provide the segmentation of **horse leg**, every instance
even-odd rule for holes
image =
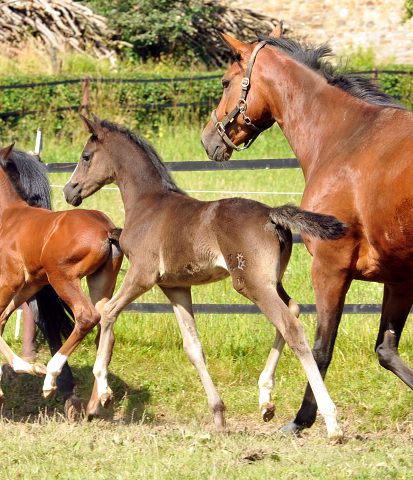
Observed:
[[[62,346],[62,335],[68,336],[68,332],[72,326],[71,318],[63,307],[62,303],[54,289],[49,285],[45,285],[42,289],[30,298],[27,303],[34,317],[36,325],[39,328],[47,342],[53,357]],[[59,376],[56,383],[66,405],[69,398],[76,399],[75,390],[75,381],[68,363],[65,363]]]
[[[132,262],[121,286],[115,296],[104,305],[100,323],[101,327],[101,331],[97,355],[93,371],[97,384],[98,395],[101,405],[105,408],[109,408],[113,403],[113,392],[109,387],[107,381],[108,366],[110,357],[110,348],[113,329],[113,326],[122,310],[141,295],[150,289],[155,283],[156,273],[151,280],[142,281],[142,272],[144,268]]]
[[[2,337],[3,332],[8,319],[13,312],[21,305],[27,301],[40,288],[36,287],[27,287],[23,288],[15,295],[15,289],[9,285],[8,288],[4,287],[1,292],[0,303],[0,351],[5,357],[7,362],[16,373],[28,373],[37,376],[45,375],[46,371],[46,367],[44,365],[37,363],[30,363],[25,361],[14,353]]]
[[[62,344],[60,333],[54,329],[47,329],[47,326],[42,322],[38,322],[38,310],[36,296],[34,296],[29,299],[28,304],[32,312],[35,319],[35,322],[47,341],[52,357],[61,348]],[[63,399],[65,403],[70,398],[75,396],[74,390],[75,386],[75,383],[73,375],[67,362],[63,367],[61,373],[57,379],[57,386],[62,395]],[[53,322],[53,319],[49,320]]]
[[[259,398],[260,410],[264,422],[268,422],[274,417],[275,407],[271,397],[274,387],[274,380],[276,368],[286,341],[277,329],[276,337],[268,358],[264,369],[260,376],[258,383],[260,391],[260,396]],[[295,301],[291,299],[285,291],[281,283],[277,285],[278,294],[296,317],[299,315],[299,308]]]
[[[56,384],[56,380],[68,358],[73,351],[87,334],[96,326],[100,319],[100,314],[94,307],[83,291],[79,279],[74,279],[62,278],[60,276],[49,276],[49,281],[59,296],[71,309],[75,318],[75,326],[71,334],[58,351],[47,364],[47,372],[43,387],[43,394],[45,398],[51,398],[55,393],[57,388]]]
[[[189,359],[197,370],[202,382],[207,395],[209,407],[214,419],[216,431],[225,431],[225,406],[215,387],[206,367],[204,354],[195,323],[192,305],[191,292],[190,287],[185,287],[169,288],[161,287],[163,291],[171,303],[180,328],[183,340],[183,347]]]
[[[406,365],[399,356],[398,347],[399,341],[408,315],[413,302],[413,290],[412,285],[385,285],[384,290],[383,303],[380,327],[375,349],[381,366],[391,371],[413,390],[413,370]]]
[[[262,278],[256,278],[244,271],[243,273],[242,286],[238,286],[237,274],[232,274],[234,288],[255,303],[267,318],[271,322],[300,360],[315,396],[318,408],[325,421],[330,440],[335,441],[343,439],[343,434],[337,422],[337,413],[336,408],[329,395],[312,354],[304,329],[301,323],[298,319],[285,304],[279,295],[277,290],[272,284],[263,284]]]
[[[349,270],[344,267],[339,270],[332,270],[333,262],[325,262],[322,266],[314,257],[312,271],[312,278],[316,301],[317,309],[317,326],[315,336],[313,351],[313,355],[319,370],[322,378],[324,379],[329,365],[331,361],[339,324],[344,306],[345,301],[345,297],[350,286],[352,279],[348,274]],[[292,432],[311,427],[315,421],[317,410],[317,404],[310,385],[307,385],[302,404],[295,419],[284,427],[283,431],[288,431]]]
[[[112,297],[116,284],[117,276],[122,265],[123,255],[119,250],[115,250],[105,263],[95,272],[87,277],[87,281],[91,300],[101,315],[104,306]],[[98,393],[97,382],[95,379],[91,397],[86,409],[86,414],[89,421],[100,416],[100,405]],[[113,348],[115,341],[115,336],[112,330],[109,342],[109,364],[111,359]],[[98,351],[101,331],[101,325],[97,324],[98,332],[94,342]]]

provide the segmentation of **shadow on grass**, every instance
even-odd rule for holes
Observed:
[[[2,389],[5,396],[5,401],[1,408],[2,417],[14,421],[37,422],[39,414],[46,413],[50,416],[56,413],[64,416],[64,402],[59,390],[52,399],[44,399],[42,392],[44,377],[37,377],[27,374],[17,374],[7,365],[3,365]],[[118,376],[108,373],[108,382],[114,394],[115,402],[114,407],[108,410],[101,409],[101,418],[108,420],[121,420],[126,423],[135,422],[140,422],[145,419],[151,421],[150,417],[146,411],[150,398],[150,393],[146,387],[132,387]],[[71,365],[72,372],[76,382],[76,395],[89,400],[94,382],[93,367],[79,367]]]

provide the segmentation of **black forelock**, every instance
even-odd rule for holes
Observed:
[[[133,132],[123,125],[119,125],[106,119],[100,123],[100,127],[106,128],[111,131],[119,133],[125,136],[129,140],[137,145],[146,155],[153,165],[160,176],[161,177],[163,186],[168,190],[186,195],[187,194],[176,185],[168,169],[165,165],[153,146],[137,134]]]
[[[374,85],[370,79],[359,76],[347,71],[339,70],[342,65],[333,66],[329,59],[333,54],[330,46],[326,44],[315,46],[308,44],[302,44],[296,41],[289,39],[259,35],[259,41],[265,41],[269,44],[281,50],[297,61],[305,65],[325,78],[329,84],[337,87],[355,97],[373,105],[381,107],[390,107],[407,110],[407,107],[382,91]]]

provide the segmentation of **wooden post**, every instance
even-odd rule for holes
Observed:
[[[89,80],[86,76],[84,79],[83,77],[82,88],[82,115],[86,116],[87,114],[88,116],[89,106]]]
[[[35,338],[36,329],[33,315],[30,309],[26,303],[23,306],[23,317],[22,340],[22,359],[31,363],[35,360],[36,347]]]
[[[378,82],[378,70],[375,66],[372,70],[373,70],[372,75],[372,81],[375,86],[377,86]]]

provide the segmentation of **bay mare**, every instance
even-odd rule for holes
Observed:
[[[14,185],[18,185],[15,189],[19,196],[31,206],[52,210],[50,186],[45,165],[35,156],[18,148],[14,148],[11,154],[12,162],[1,162],[2,167]],[[42,289],[30,298],[27,303],[33,315],[35,322],[49,345],[52,356],[56,353],[62,345],[62,337],[67,339],[74,327],[73,315],[68,306],[61,301],[51,285],[45,285]],[[56,381],[58,389],[62,395],[65,406],[65,411],[69,417],[76,417],[86,405],[83,399],[77,397],[75,391],[75,381],[67,361]],[[0,365],[0,382],[1,380],[1,363]],[[53,318],[52,322],[47,320]]]
[[[318,371],[302,326],[298,319],[298,306],[287,294],[282,285],[282,277],[290,257],[292,246],[291,228],[328,240],[343,237],[348,227],[331,216],[314,214],[289,205],[275,208],[243,198],[235,198],[206,202],[191,198],[176,185],[162,161],[150,145],[124,127],[94,117],[94,121],[81,117],[92,135],[85,146],[73,175],[64,188],[65,199],[76,207],[87,197],[105,185],[113,182],[119,187],[125,210],[125,223],[120,239],[120,246],[130,262],[130,267],[118,292],[103,308],[101,323],[102,330],[94,372],[102,405],[107,406],[113,402],[113,394],[107,383],[107,369],[110,352],[108,341],[118,316],[126,306],[155,285],[160,287],[171,303],[180,327],[185,351],[200,375],[217,430],[225,430],[224,404],[207,371],[203,350],[196,328],[191,299],[191,286],[215,282],[231,276],[234,289],[257,305],[278,331],[266,368],[262,374],[263,386],[261,398],[262,414],[266,419],[274,416],[274,405],[271,398],[275,368],[286,340],[299,358],[315,393],[319,409],[325,420],[330,440],[342,439],[342,433],[336,419],[336,411]]]
[[[49,398],[56,392],[56,380],[68,357],[84,337],[100,320],[100,310],[113,294],[123,255],[118,246],[119,231],[105,214],[97,211],[77,210],[61,212],[54,212],[44,208],[32,207],[23,200],[24,193],[17,194],[19,187],[17,171],[12,155],[13,145],[0,150],[0,206],[0,222],[1,226],[0,243],[0,334],[2,334],[7,320],[13,311],[49,284],[73,314],[75,322],[73,330],[46,367],[40,364],[27,362],[18,357],[0,336],[0,351],[15,372],[28,373],[39,376],[46,375],[43,390],[45,398]],[[96,383],[85,413],[90,417],[98,415],[99,411]],[[80,279],[86,276],[91,300],[82,291]],[[52,316],[45,319],[47,323],[53,323],[56,319]],[[114,341],[113,335],[110,340],[111,347]],[[5,396],[0,389],[0,399]]]
[[[236,60],[222,79],[223,95],[213,118],[204,129],[201,140],[210,159],[221,162],[229,159],[233,151],[265,129],[277,122],[285,135],[302,168],[306,184],[301,204],[302,208],[335,216],[350,226],[349,234],[336,242],[322,242],[304,234],[305,244],[313,257],[312,276],[317,308],[317,325],[313,354],[324,379],[330,362],[347,292],[353,279],[384,283],[384,293],[380,326],[375,348],[380,364],[394,373],[413,389],[413,371],[399,357],[398,346],[407,316],[413,303],[413,114],[393,99],[375,87],[369,80],[335,70],[327,59],[332,54],[328,46],[315,47],[280,38],[280,28],[268,36],[259,36],[259,42],[245,44],[226,35],[221,36],[234,52]],[[298,430],[312,426],[316,417],[316,402],[308,384],[302,405],[294,421],[287,425],[286,430]],[[240,98],[243,78],[249,74],[250,78],[245,88],[245,108],[228,123],[219,128]]]

